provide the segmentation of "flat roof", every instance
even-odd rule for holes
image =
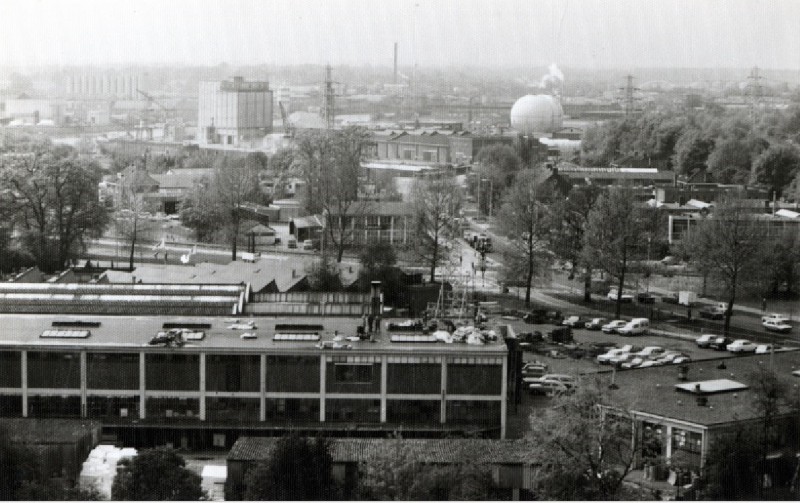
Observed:
[[[415,354],[467,354],[501,356],[508,352],[503,340],[482,345],[435,343],[392,343],[388,332],[374,335],[373,342],[341,340],[341,344],[352,345],[351,349],[318,349],[314,341],[273,341],[276,324],[319,324],[324,326],[320,341],[332,341],[336,330],[343,337],[356,336],[356,326],[361,324],[361,318],[331,317],[292,317],[246,318],[171,316],[104,316],[85,314],[78,315],[0,314],[0,349],[19,348],[49,350],[82,349],[122,351],[147,348],[175,353],[201,352],[209,349],[236,352],[259,352],[322,353],[341,356],[382,353]],[[212,326],[208,329],[192,329],[205,331],[204,339],[187,341],[181,348],[147,345],[158,332],[164,331],[163,323],[206,323]],[[85,338],[62,338],[40,337],[45,331],[54,329],[52,321],[100,322],[100,326],[88,328],[90,335]],[[255,322],[257,329],[230,329],[234,319]],[[256,339],[241,339],[241,335],[247,332],[258,334]]]
[[[616,371],[615,384],[619,387],[611,392],[612,405],[641,413],[703,426],[710,426],[739,421],[753,420],[762,416],[755,399],[758,392],[757,375],[763,369],[770,369],[791,388],[795,385],[800,385],[800,378],[793,376],[792,371],[800,368],[800,350],[779,351],[772,355],[762,354],[712,360],[695,361],[688,364],[687,381],[682,381],[678,376],[681,365]],[[679,390],[675,384],[690,384],[693,390],[696,383],[725,380],[738,382],[747,389],[718,390],[713,393],[700,393],[707,401],[706,405],[697,405],[697,394]],[[601,380],[611,381],[611,373],[602,374]],[[789,412],[787,408],[778,413]]]

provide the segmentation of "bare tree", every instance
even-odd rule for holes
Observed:
[[[417,256],[430,270],[430,282],[435,281],[436,268],[447,260],[449,252],[448,238],[453,236],[456,231],[454,218],[458,213],[462,202],[461,189],[453,176],[437,178],[417,180],[413,188],[414,220],[415,230],[414,249]]]
[[[259,189],[257,172],[242,159],[229,161],[225,159],[214,169],[213,188],[217,201],[227,222],[228,235],[231,243],[231,260],[235,261],[237,254],[237,244],[239,237],[243,206],[247,202],[252,200]]]
[[[685,246],[691,261],[708,269],[713,277],[719,280],[723,286],[727,306],[724,323],[724,335],[728,334],[731,318],[739,287],[749,277],[754,277],[764,266],[762,258],[768,244],[767,235],[767,228],[757,217],[753,210],[745,207],[740,199],[728,198],[723,200],[713,209],[713,213],[697,225]]]
[[[633,251],[640,237],[641,224],[639,207],[635,200],[631,189],[622,187],[611,187],[607,192],[599,197],[590,213],[584,237],[583,260],[587,265],[601,269],[618,280],[618,284],[615,317],[619,319],[621,310],[621,298],[623,293],[626,275]]]
[[[537,261],[540,265],[548,255],[544,247],[549,230],[545,223],[547,218],[547,207],[537,200],[544,189],[543,183],[547,175],[540,169],[533,169],[519,172],[506,193],[498,215],[499,228],[510,239],[510,248],[505,257],[505,264],[509,268],[507,276],[518,277],[521,273],[526,288],[525,301],[526,306],[530,306],[530,298],[534,275],[537,269]]]

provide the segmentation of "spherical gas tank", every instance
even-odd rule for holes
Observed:
[[[515,102],[510,113],[510,120],[512,128],[523,135],[542,134],[549,134],[561,128],[563,120],[563,110],[558,100],[551,95],[526,95]]]

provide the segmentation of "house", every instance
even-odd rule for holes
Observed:
[[[636,424],[641,447],[636,466],[641,466],[648,457],[656,457],[665,463],[679,464],[698,470],[706,464],[713,441],[743,426],[751,426],[763,423],[763,412],[759,407],[759,374],[765,371],[774,371],[780,380],[786,382],[790,393],[796,393],[797,377],[796,370],[800,368],[800,351],[777,351],[772,355],[754,355],[723,359],[698,361],[679,366],[667,366],[628,370],[605,376],[603,380],[615,382],[610,393],[612,406],[629,410]],[[793,467],[800,444],[799,411],[781,402],[773,419],[777,439],[770,447],[768,458],[775,461],[788,457]]]
[[[360,475],[359,471],[364,465],[389,456],[394,452],[407,452],[411,458],[424,465],[441,466],[451,466],[471,462],[485,467],[497,488],[498,499],[518,500],[531,498],[531,484],[534,467],[529,460],[530,445],[523,441],[455,438],[436,439],[336,438],[329,442],[333,477],[343,485],[346,498],[354,498]],[[279,439],[266,437],[240,437],[228,453],[227,460],[226,500],[241,500],[243,496],[245,473],[256,464],[270,459]]]
[[[413,221],[414,213],[413,204],[408,202],[365,202],[349,206],[345,215],[331,214],[331,219],[334,227],[339,228],[339,222],[344,221],[345,228],[349,230],[351,244],[356,245],[379,243],[388,243],[401,246],[410,244],[413,236]]]

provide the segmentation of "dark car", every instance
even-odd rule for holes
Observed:
[[[567,326],[563,326],[555,328],[548,334],[552,342],[564,343],[568,343],[573,341],[572,331],[571,327]]]
[[[699,317],[704,318],[715,320],[722,320],[724,317],[724,310],[723,310],[716,306],[706,306],[699,310]]]
[[[719,351],[725,351],[728,344],[732,344],[733,340],[727,337],[718,337],[710,342],[707,347]]]
[[[651,304],[655,303],[656,298],[652,294],[643,292],[637,294],[637,300],[639,303],[646,304]]]
[[[524,316],[523,319],[526,323],[533,324],[540,324],[549,323],[559,325],[563,320],[563,314],[559,310],[535,309]]]

